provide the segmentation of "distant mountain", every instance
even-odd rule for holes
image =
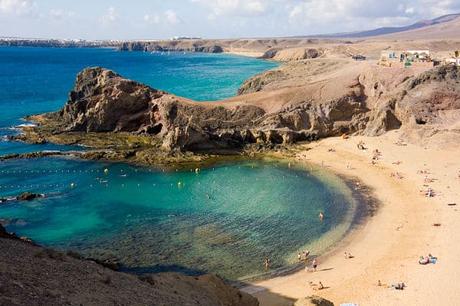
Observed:
[[[341,33],[320,35],[314,37],[329,38],[363,38],[379,36],[392,34],[410,31],[433,26],[441,24],[448,23],[457,19],[460,17],[460,13],[458,14],[452,14],[446,15],[433,19],[420,21],[413,24],[407,26],[397,27],[383,27],[371,30],[357,32]]]

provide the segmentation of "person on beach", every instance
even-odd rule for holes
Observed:
[[[298,254],[298,261],[302,261],[302,256],[300,252]]]
[[[311,281],[309,281],[309,285],[312,289],[316,291],[317,290],[321,290],[325,289],[325,287],[320,280],[318,284],[317,284]]]
[[[309,253],[310,255],[310,251],[307,250],[303,252],[304,260],[307,261],[308,259]]]
[[[312,270],[316,272],[318,264],[317,260],[315,258],[312,263]]]
[[[428,188],[428,189],[425,194],[426,197],[434,197],[434,192],[432,188]]]
[[[265,270],[267,271],[270,267],[271,262],[269,258],[265,258],[264,262]]]
[[[322,223],[324,219],[324,215],[323,212],[320,212],[319,214],[319,218]]]
[[[404,290],[404,289],[406,286],[404,282],[398,282],[400,283],[393,284],[391,287],[397,290]]]

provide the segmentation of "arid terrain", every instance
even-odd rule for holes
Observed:
[[[129,42],[122,47],[126,50],[164,50],[218,51],[262,57],[282,62],[280,67],[255,76],[244,83],[235,97],[222,101],[199,103],[145,86],[103,68],[90,68],[81,72],[65,106],[58,112],[31,117],[39,126],[25,128],[19,139],[31,142],[47,142],[88,145],[92,151],[80,155],[84,158],[114,160],[153,165],[164,163],[190,161],[197,162],[225,154],[249,155],[269,153],[301,163],[306,162],[319,164],[345,176],[357,178],[370,188],[373,196],[380,201],[379,211],[335,249],[319,259],[318,272],[300,272],[255,283],[243,289],[257,297],[261,305],[293,305],[296,300],[313,295],[324,297],[337,305],[348,302],[366,305],[455,305],[460,298],[460,287],[456,282],[458,271],[458,236],[460,225],[457,218],[460,188],[460,66],[442,64],[433,68],[390,68],[377,65],[381,50],[429,49],[432,58],[442,60],[460,49],[459,17],[443,23],[381,36],[356,39],[294,38],[283,39],[219,40],[194,42]],[[4,245],[14,244],[6,261],[22,266],[26,257],[17,258],[18,254],[27,254],[36,269],[42,259],[32,254],[41,251],[36,247],[15,241],[0,239]],[[139,291],[151,285],[126,275],[120,276],[99,267],[100,273],[98,286],[112,287],[129,278]],[[439,258],[435,265],[418,265],[419,257],[430,253]],[[26,276],[11,272],[11,278],[18,278],[17,292],[28,291],[21,282]],[[252,305],[252,300],[245,296],[247,304],[235,303],[235,295],[225,296],[232,301],[221,305]],[[196,296],[191,300],[199,300],[206,305],[215,305],[212,300]],[[403,281],[407,287],[403,290],[396,290],[390,286]],[[360,54],[366,56],[366,61],[355,61],[350,56]],[[325,289],[317,290],[309,282],[317,284],[321,281]],[[343,251],[351,252],[355,258],[344,259]],[[50,298],[60,298],[60,293],[50,292]],[[75,259],[64,258],[66,262],[74,263]],[[310,305],[300,301],[295,305]],[[111,282],[104,283],[110,275]]]

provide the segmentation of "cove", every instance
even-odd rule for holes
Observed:
[[[126,77],[148,85],[154,88],[163,90],[198,101],[217,100],[227,98],[236,95],[238,89],[244,81],[254,75],[277,66],[276,63],[259,59],[223,54],[187,53],[154,54],[141,52],[120,52],[114,49],[94,48],[66,48],[0,47],[0,131],[0,155],[14,153],[48,150],[63,150],[67,148],[50,145],[30,146],[6,141],[6,136],[18,133],[13,127],[24,123],[21,118],[33,114],[55,111],[61,108],[67,100],[68,93],[73,87],[77,73],[86,67],[99,66],[111,69]]]
[[[271,161],[241,161],[212,166],[197,172],[193,170],[164,171],[121,164],[93,162],[61,158],[11,160],[0,162],[0,198],[14,196],[26,191],[45,194],[46,198],[38,199],[31,202],[9,202],[0,205],[0,220],[9,230],[31,238],[39,244],[63,250],[74,250],[86,256],[101,259],[115,259],[121,262],[125,271],[135,273],[177,271],[193,274],[209,272],[218,274],[230,280],[243,280],[262,277],[265,273],[263,263],[265,257],[271,258],[273,270],[289,268],[295,264],[297,252],[308,249],[317,255],[340,240],[351,227],[356,205],[347,186],[338,178],[321,170],[301,167],[290,168],[286,163]],[[20,119],[27,115],[57,110],[64,104],[78,72],[88,66],[104,66],[134,80],[198,101],[217,100],[233,96],[243,81],[253,75],[276,66],[273,62],[228,55],[194,54],[171,53],[167,55],[133,52],[120,52],[108,49],[0,48],[0,106],[3,110],[0,121],[0,155],[45,150],[78,150],[83,148],[48,144],[32,145],[7,141],[6,136],[17,132],[13,127],[24,122]],[[320,211],[327,217],[321,223],[318,217]]]
[[[64,250],[75,250],[87,256],[103,259],[115,258],[123,263],[126,271],[137,273],[168,271],[179,271],[189,273],[212,272],[232,280],[258,277],[264,273],[263,258],[270,257],[274,269],[284,268],[296,263],[296,253],[308,247],[313,252],[320,252],[341,238],[351,226],[354,203],[341,180],[312,169],[290,168],[285,163],[270,161],[248,161],[219,165],[203,169],[197,173],[193,170],[166,171],[141,168],[120,164],[107,164],[67,159],[44,158],[35,160],[27,168],[22,161],[13,160],[3,163],[0,181],[0,193],[7,196],[26,191],[46,193],[47,197],[30,202],[11,202],[0,206],[0,215],[9,230],[31,238],[40,244]],[[318,217],[320,210],[326,217],[322,223]]]

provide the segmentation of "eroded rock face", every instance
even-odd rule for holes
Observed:
[[[443,118],[446,113],[450,113],[460,121],[460,114],[457,113],[460,108],[460,71],[459,67],[452,65],[447,65],[426,72],[416,77],[412,78],[405,83],[405,88],[397,107],[398,114],[403,121],[420,125],[444,125]]]
[[[156,52],[166,52],[170,51],[175,52],[191,52],[214,53],[220,53],[224,52],[223,48],[220,46],[208,41],[174,41],[152,42],[124,42],[120,45],[119,50],[124,51],[133,51]]]
[[[121,77],[112,71],[101,68],[87,68],[78,75],[74,90],[70,93],[69,100],[61,111],[47,116],[58,123],[58,132],[127,132],[148,135],[157,140],[166,151],[201,151],[240,150],[249,144],[258,144],[270,147],[280,144],[288,144],[300,141],[309,141],[325,137],[357,133],[369,135],[379,135],[387,131],[415,121],[420,124],[439,122],[439,114],[460,109],[460,80],[457,66],[434,69],[418,76],[406,77],[401,76],[401,80],[379,79],[380,75],[371,71],[357,76],[338,89],[333,80],[309,89],[310,95],[299,99],[299,95],[283,107],[272,110],[264,109],[258,104],[245,103],[205,104],[196,103]],[[265,77],[253,78],[253,83],[249,82],[243,92],[256,91],[266,81]],[[327,94],[325,87],[335,93]],[[268,72],[264,76],[276,78]]]
[[[148,134],[161,140],[165,149],[170,150],[207,151],[211,150],[242,149],[246,144],[257,143],[271,145],[289,143],[304,140],[312,140],[322,137],[357,131],[359,124],[350,124],[357,115],[365,111],[363,99],[359,92],[348,93],[339,99],[318,105],[306,101],[274,113],[267,113],[260,107],[248,104],[238,105],[231,107],[200,105],[121,77],[112,71],[100,68],[88,68],[78,75],[74,90],[70,93],[68,102],[61,111],[48,116],[59,122],[62,131],[99,132],[131,132]]]

